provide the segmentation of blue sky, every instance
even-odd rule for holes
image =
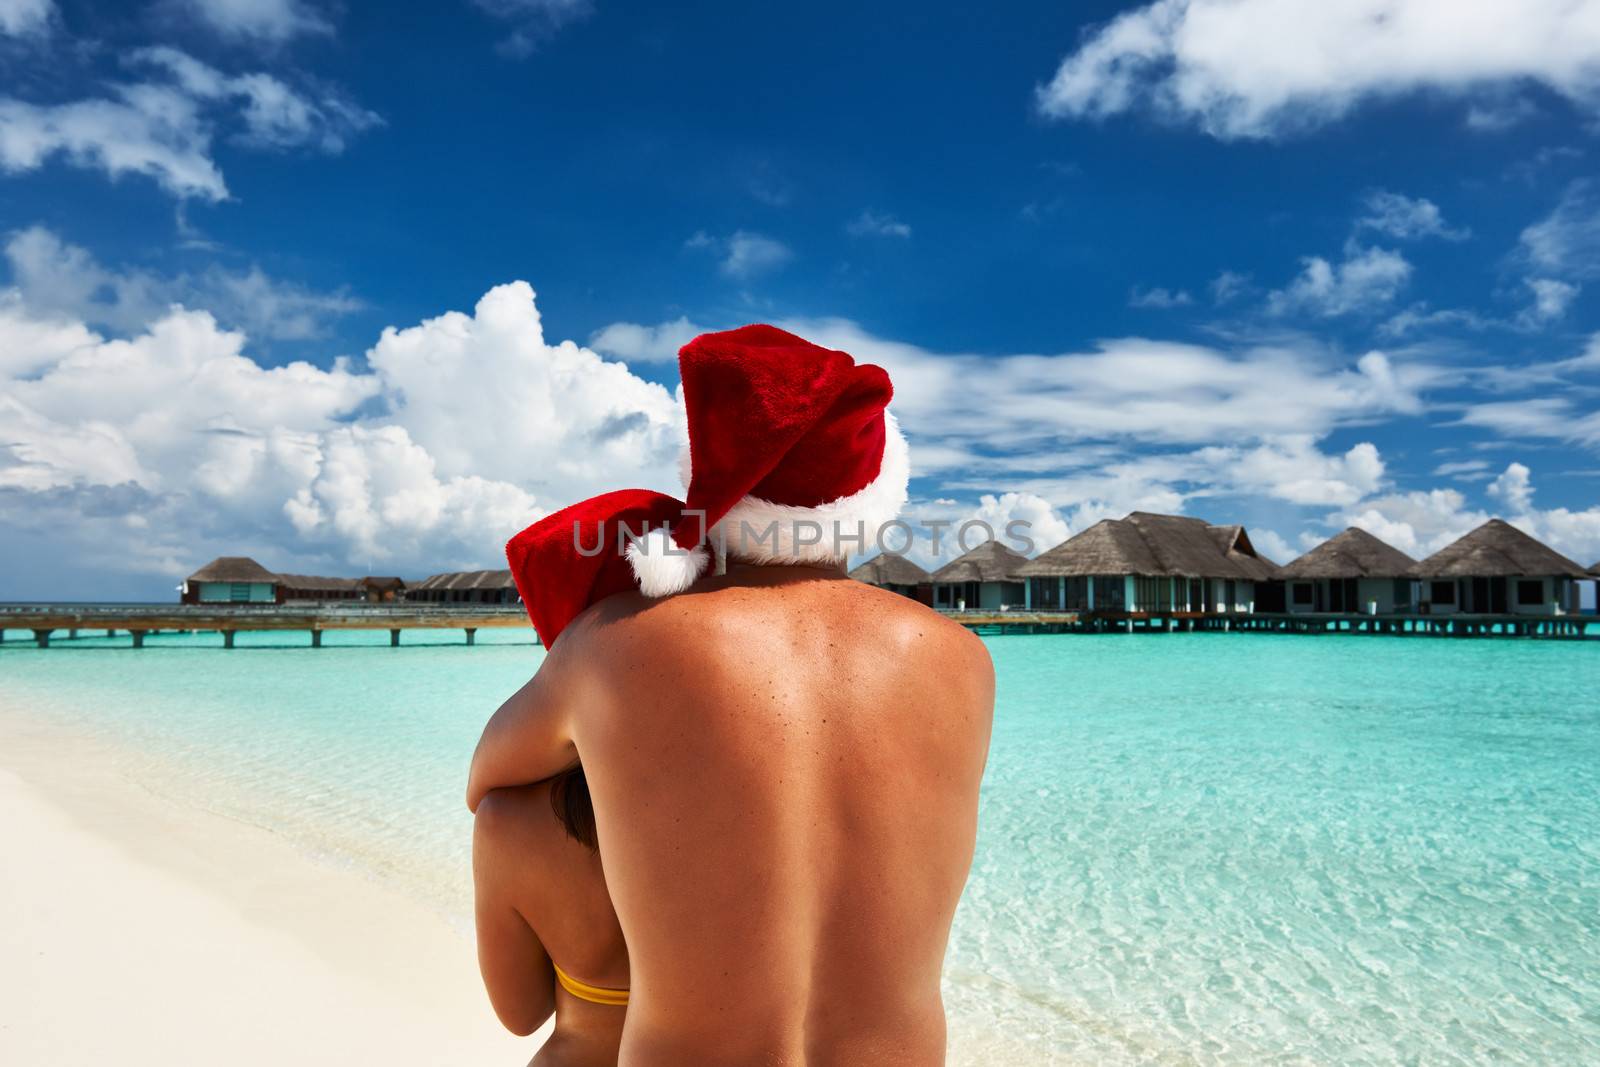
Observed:
[[[676,486],[675,346],[698,330],[771,320],[890,367],[917,474],[913,511],[937,517],[1029,518],[1045,543],[1137,506],[1245,523],[1281,559],[1354,522],[1419,556],[1499,513],[1589,564],[1600,557],[1600,181],[1594,179],[1600,98],[1600,2],[1177,0],[1131,4],[653,5],[577,0],[461,0],[385,5],[295,0],[167,0],[120,4],[0,0],[0,597],[167,597],[177,579],[214,554],[244,551],[281,570],[414,573],[497,562],[504,538],[543,511],[620,484]]]

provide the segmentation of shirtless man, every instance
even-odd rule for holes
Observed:
[[[666,597],[636,545],[628,556],[645,592],[621,590],[614,554],[576,555],[547,531],[570,519],[564,512],[526,530],[510,552],[519,587],[550,651],[535,677],[494,714],[473,759],[467,798],[473,809],[492,790],[545,779],[581,759],[591,790],[605,878],[626,943],[631,986],[619,1060],[624,1067],[943,1065],[946,1034],[939,980],[950,926],[970,866],[992,715],[994,678],[987,650],[975,636],[910,599],[849,580],[829,557],[838,545],[805,546],[808,535],[785,532],[755,552],[732,547],[725,573],[699,576],[705,555],[687,557],[688,586]],[[812,407],[800,435],[779,441],[779,467],[797,483],[813,449],[831,478],[842,469],[849,481],[798,492],[763,458],[739,498],[811,509],[820,500],[860,503],[886,478],[901,482],[893,507],[904,499],[904,444],[882,433],[888,377],[777,331],[757,335],[756,367],[735,367],[761,393],[763,374],[802,374]],[[683,350],[683,371],[695,463],[687,503],[707,510],[710,524],[751,512],[715,502],[717,445],[697,415],[696,397],[716,396],[725,415],[728,396],[705,388],[704,370],[729,351],[700,339]],[[568,510],[578,514],[636,514],[659,495],[622,492]],[[579,594],[539,587],[537,578],[576,571]],[[765,565],[738,563],[740,555],[783,560]],[[858,396],[867,387],[882,391],[875,407]],[[854,475],[847,471],[858,447],[868,454]]]

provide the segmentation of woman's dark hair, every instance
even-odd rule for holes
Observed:
[[[557,775],[551,780],[550,797],[552,809],[570,837],[593,851],[598,851],[598,845],[595,820],[591,797],[585,774],[580,764]]]

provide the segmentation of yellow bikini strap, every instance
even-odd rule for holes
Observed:
[[[586,984],[570,976],[557,964],[552,960],[553,967],[559,984],[570,994],[579,999],[593,1003],[610,1006],[627,1006],[629,998],[629,989],[613,989]]]

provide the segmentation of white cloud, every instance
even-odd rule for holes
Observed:
[[[696,232],[686,243],[686,248],[709,250],[719,258],[718,270],[728,278],[745,281],[777,270],[793,258],[793,254],[787,245],[773,238],[752,231],[738,230],[726,238],[716,237],[703,231]]]
[[[177,0],[178,5],[225,39],[236,41],[246,40],[277,44],[302,35],[332,35],[333,25],[322,12],[302,0]]]
[[[1170,309],[1191,305],[1194,301],[1192,295],[1183,289],[1173,290],[1159,287],[1148,289],[1142,289],[1136,286],[1130,293],[1128,302],[1130,307],[1139,308]]]
[[[1344,515],[1345,519],[1419,558],[1432,553],[1491,518],[1490,513],[1468,506],[1462,494],[1452,488],[1396,494],[1365,501]],[[1575,560],[1586,563],[1600,555],[1600,505],[1579,511],[1562,508],[1541,510],[1533,504],[1534,490],[1529,467],[1512,461],[1487,489],[1488,496],[1502,507],[1498,516]]]
[[[243,329],[252,336],[274,340],[305,340],[322,336],[331,320],[359,309],[363,305],[344,291],[320,293],[294,283],[273,279],[254,266],[242,271],[230,271],[214,263],[199,273],[165,277],[143,270],[114,271],[101,266],[85,249],[66,243],[48,229],[36,226],[10,235],[4,249],[14,287],[32,313],[55,315],[121,333],[138,332],[175,304],[207,308],[226,326]]]
[[[382,124],[380,116],[331,91],[314,95],[297,90],[271,75],[259,72],[230,77],[182,52],[167,46],[137,50],[130,58],[135,63],[153,66],[168,72],[177,84],[196,100],[235,103],[244,127],[237,140],[253,147],[277,149],[310,146],[331,154],[341,152],[350,136]]]
[[[509,23],[512,27],[511,34],[499,44],[499,50],[510,56],[525,57],[563,26],[588,16],[593,10],[592,0],[472,0],[473,4],[490,15]]]
[[[137,173],[151,178],[174,196],[224,200],[228,192],[221,173],[210,157],[210,134],[193,99],[171,88],[152,85],[116,86],[111,97],[54,105],[38,105],[0,97],[0,168],[12,174],[36,170],[54,155],[79,168],[103,170],[110,178]]]
[[[1172,121],[1193,123],[1218,138],[1271,137],[1308,129],[1339,119],[1365,101],[1421,93],[1491,100],[1501,105],[1521,82],[1533,82],[1588,109],[1595,104],[1600,76],[1600,5],[1594,0],[1523,0],[1519,3],[1412,0],[1159,0],[1118,16],[1090,34],[1038,91],[1037,103],[1045,115],[1062,118],[1102,118],[1143,108]]]
[[[978,506],[957,522],[974,521],[986,523],[997,539],[1008,546],[1031,556],[1060,544],[1072,535],[1071,527],[1045,498],[1033,493],[1006,492],[1001,494],[986,494],[981,497]],[[1012,523],[1020,523],[1014,530],[1024,541],[1011,536]],[[1027,548],[1026,541],[1032,541],[1031,549]]]
[[[1498,99],[1488,99],[1472,105],[1468,110],[1465,121],[1468,128],[1477,132],[1489,134],[1504,132],[1533,118],[1539,114],[1539,108],[1529,98],[1518,96],[1508,96]]]
[[[1246,293],[1251,287],[1250,275],[1223,269],[1212,281],[1209,286],[1214,303],[1220,306],[1230,302]]]
[[[1117,446],[1208,445],[1220,439],[1247,443],[1298,435],[1322,436],[1334,428],[1423,410],[1422,392],[1441,379],[1438,368],[1372,351],[1353,360],[1304,340],[1227,349],[1133,337],[1102,341],[1087,351],[993,356],[935,351],[876,336],[848,319],[782,319],[777,324],[821,344],[888,368],[896,385],[894,406],[913,441],[918,472],[976,471],[993,478],[986,489],[1004,483],[999,476],[1037,463],[1052,471],[1073,467],[1086,455],[1085,442],[1115,442]],[[648,339],[681,326],[670,322],[659,328],[617,323],[596,335]],[[985,418],[951,418],[951,412],[984,412]]]
[[[878,236],[908,238],[913,234],[910,226],[891,215],[865,209],[858,217],[847,224],[846,229],[851,236]]]
[[[149,177],[172,195],[220,201],[229,195],[223,176],[211,157],[214,116],[236,118],[241,127],[235,139],[248,146],[262,148],[314,147],[329,153],[341,151],[348,137],[380,123],[382,119],[332,91],[306,94],[265,73],[228,76],[172,48],[141,49],[129,57],[134,66],[153,66],[168,77],[166,81],[111,85],[107,96],[44,106],[6,97],[0,99],[0,168],[11,173],[32,172],[56,156],[72,166],[103,171],[113,179],[132,173]]]
[[[1376,446],[1369,442],[1358,443],[1340,456],[1322,453],[1311,435],[1286,435],[1247,449],[1230,446],[1213,446],[1198,451],[1191,459],[1197,464],[1192,477],[1213,479],[1213,490],[1268,496],[1296,504],[1312,506],[1348,506],[1370,495],[1385,483],[1386,466]]]
[[[346,569],[369,562],[408,574],[455,565],[496,566],[504,540],[546,508],[625,483],[673,489],[681,413],[671,394],[572,342],[546,343],[531,288],[520,282],[491,289],[471,315],[452,312],[405,329],[388,329],[367,355],[368,371],[340,359],[327,369],[300,362],[268,368],[246,355],[244,334],[225,331],[205,312],[173,308],[128,340],[107,340],[78,323],[30,309],[14,289],[0,299],[0,494],[5,497],[0,531],[77,545],[79,568],[144,568],[179,576],[207,553],[258,551],[268,565],[291,569],[310,559]],[[141,525],[139,549],[107,561],[102,545]]]
[[[1589,279],[1600,276],[1600,208],[1600,184],[1590,180],[1579,180],[1568,186],[1560,202],[1550,215],[1524,229],[1520,239],[1520,254],[1536,271],[1571,278]]]
[[[1386,190],[1373,190],[1363,199],[1364,213],[1356,222],[1356,229],[1369,229],[1394,238],[1404,240],[1432,237],[1453,241],[1465,240],[1471,233],[1466,228],[1456,229],[1448,226],[1439,207],[1426,198],[1413,198]]]
[[[1530,469],[1521,463],[1513,462],[1486,487],[1486,494],[1502,503],[1510,514],[1518,515],[1528,512],[1532,505],[1533,490]]]
[[[1274,291],[1268,295],[1268,311],[1278,315],[1302,312],[1325,317],[1372,311],[1391,302],[1409,281],[1413,267],[1399,252],[1374,247],[1364,248],[1352,242],[1346,245],[1343,261],[1336,264],[1322,257],[1304,258],[1302,272],[1284,289]]]
[[[1582,288],[1578,285],[1549,278],[1529,278],[1524,280],[1533,297],[1533,304],[1518,315],[1518,323],[1527,327],[1537,327],[1561,319]]]
[[[681,347],[707,330],[683,317],[653,326],[646,326],[623,322],[614,323],[595,332],[590,339],[590,346],[600,352],[625,361],[650,362],[676,362]]]
[[[0,0],[0,36],[21,37],[34,37],[43,36],[49,32],[56,10],[53,0]]]

